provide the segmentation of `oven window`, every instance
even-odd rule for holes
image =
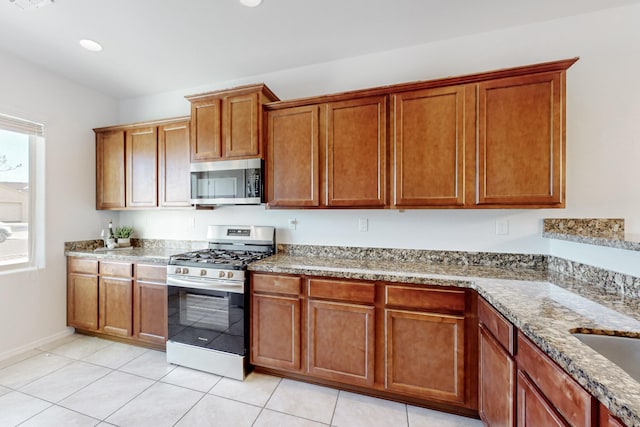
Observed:
[[[169,339],[176,342],[242,355],[246,354],[246,347],[245,296],[242,294],[168,286],[168,325]]]

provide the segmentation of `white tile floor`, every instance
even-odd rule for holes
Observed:
[[[165,353],[81,335],[73,335],[8,360],[0,361],[0,426],[151,426],[292,427],[321,426],[362,427],[475,427],[482,426],[480,421],[286,379],[254,373],[241,382],[165,363]]]

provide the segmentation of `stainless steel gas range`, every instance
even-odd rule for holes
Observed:
[[[167,268],[168,304],[168,337],[166,352],[168,362],[236,379],[243,380],[247,373],[249,342],[249,275],[247,271],[248,264],[275,253],[275,228],[268,226],[209,226],[207,234],[209,245],[207,249],[171,256]]]

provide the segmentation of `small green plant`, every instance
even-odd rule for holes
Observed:
[[[132,235],[133,231],[133,228],[129,226],[125,225],[117,227],[116,228],[115,233],[115,237],[118,238],[128,238]]]

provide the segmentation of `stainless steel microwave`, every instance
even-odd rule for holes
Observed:
[[[252,159],[229,160],[210,162],[191,163],[190,167],[191,183],[191,203],[195,205],[226,205],[259,204],[263,202],[263,163],[262,159]]]

